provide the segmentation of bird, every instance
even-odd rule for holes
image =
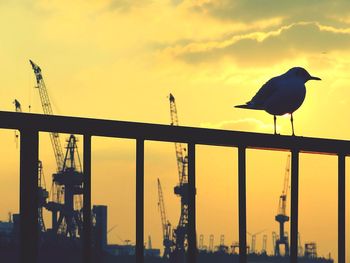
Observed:
[[[276,136],[276,127],[277,117],[286,114],[290,114],[290,118],[292,129],[292,135],[295,135],[294,131],[293,114],[302,104],[305,98],[306,92],[305,83],[310,80],[320,80],[322,78],[311,76],[307,70],[301,67],[293,67],[283,74],[272,78],[269,80],[262,86],[251,100],[242,105],[237,105],[234,107],[239,108],[255,110],[263,110],[274,116],[274,133]]]

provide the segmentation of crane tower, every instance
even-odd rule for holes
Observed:
[[[160,210],[161,216],[163,238],[164,251],[163,256],[163,258],[169,259],[173,248],[173,243],[172,239],[171,226],[170,222],[167,220],[166,215],[164,200],[161,185],[159,178],[157,179],[158,185],[158,196],[159,200],[158,205]]]
[[[181,201],[181,212],[179,222],[176,228],[173,233],[174,237],[175,244],[175,248],[173,253],[173,257],[176,262],[184,262],[185,258],[185,253],[187,245],[187,238],[188,216],[188,202],[189,204],[188,195],[188,159],[185,147],[180,143],[176,142],[175,144],[176,158],[178,170],[179,183],[174,188],[174,193],[180,197]],[[178,118],[176,105],[174,96],[171,94],[169,95],[170,107],[171,125],[178,126]]]
[[[63,151],[58,133],[52,132],[50,134],[50,139],[55,156],[57,172],[53,175],[52,200],[46,204],[45,208],[52,212],[52,229],[54,233],[60,234],[65,236],[74,237],[80,235],[82,227],[82,206],[83,184],[83,176],[80,159],[77,148],[77,140],[74,135],[71,134],[67,142],[66,152],[63,156]],[[46,86],[42,75],[41,68],[30,59],[30,62],[36,78],[36,88],[38,88],[41,102],[44,114],[49,115],[53,115],[52,107],[49,98]]]
[[[275,219],[279,224],[279,236],[276,240],[275,249],[275,253],[276,257],[281,255],[280,250],[280,245],[283,245],[285,250],[285,255],[288,256],[289,254],[289,242],[288,237],[285,233],[284,228],[284,223],[288,222],[289,218],[286,214],[286,206],[288,190],[289,185],[290,165],[290,155],[288,155],[287,160],[285,171],[284,182],[282,193],[280,196],[279,200],[278,213],[275,217]]]
[[[43,207],[45,207],[47,203],[47,201],[49,194],[47,190],[46,191],[45,181],[42,162],[38,159],[38,222],[39,232],[41,233],[46,231],[46,229],[43,217]],[[15,111],[20,113],[22,112],[21,103],[16,99],[14,99],[13,103],[15,106]],[[15,135],[16,145],[19,136],[15,130]]]

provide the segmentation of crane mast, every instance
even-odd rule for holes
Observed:
[[[183,144],[176,142],[175,145],[176,157],[178,169],[179,180],[179,184],[187,183],[188,180],[187,175],[187,157],[184,157],[186,153],[186,148],[181,145]],[[179,126],[177,111],[175,100],[174,96],[170,93],[169,98],[170,103],[170,107],[171,125],[175,126]]]
[[[45,207],[47,203],[47,200],[49,196],[48,190],[47,192],[46,188],[44,175],[42,162],[39,159],[38,164],[38,221],[39,231],[41,232],[45,232],[46,230],[44,221],[43,216],[43,207]]]
[[[46,230],[43,217],[43,208],[47,203],[47,199],[49,195],[48,191],[46,189],[45,181],[42,162],[38,159],[38,224],[39,232],[45,232]],[[13,103],[15,106],[15,111],[19,113],[22,113],[21,103],[16,99],[14,99]],[[15,135],[16,143],[17,145],[17,140],[19,136],[15,130]]]
[[[15,111],[19,113],[23,112],[22,111],[21,104],[17,99],[14,99],[13,103],[15,106]],[[19,133],[18,135],[17,130],[14,131],[15,137],[16,148],[18,147],[18,143]]]
[[[283,186],[283,190],[279,200],[279,209],[278,213],[284,215],[286,215],[286,206],[288,191],[289,184],[290,166],[290,155],[288,155],[287,160],[285,171],[284,182]]]
[[[286,164],[284,180],[282,193],[280,196],[279,200],[278,213],[275,217],[275,219],[279,224],[279,237],[276,241],[275,248],[275,254],[276,256],[280,256],[280,245],[283,245],[285,249],[285,255],[288,256],[289,254],[289,242],[288,237],[285,233],[284,228],[284,223],[289,221],[289,217],[286,214],[286,207],[288,191],[289,186],[290,164],[290,153],[287,158],[287,162]]]
[[[53,148],[57,167],[56,166],[57,171],[53,176],[52,200],[45,205],[46,209],[52,212],[52,229],[54,233],[74,238],[81,234],[82,230],[82,212],[83,178],[83,174],[77,146],[77,140],[75,136],[71,134],[67,142],[66,153],[64,156],[60,140],[59,133],[51,132],[50,137],[51,143]],[[53,113],[46,86],[42,75],[40,67],[30,60],[36,79],[36,88],[38,88],[43,110],[46,115],[53,115]]]
[[[185,253],[187,245],[187,238],[188,216],[188,170],[188,158],[186,154],[186,149],[181,143],[175,142],[176,159],[177,163],[179,180],[179,184],[174,187],[174,193],[180,197],[181,201],[181,212],[179,221],[178,226],[174,229],[173,233],[173,237],[175,245],[174,250],[172,254],[172,260],[175,262],[185,262]],[[178,118],[176,105],[174,96],[171,93],[169,96],[170,107],[171,125],[178,126]]]
[[[158,205],[160,210],[161,216],[162,227],[163,237],[164,252],[163,257],[169,259],[173,244],[171,236],[171,225],[169,221],[167,220],[166,215],[164,200],[161,185],[159,178],[157,179],[158,185],[158,196],[159,200]]]
[[[41,102],[44,114],[49,115],[53,115],[53,113],[46,86],[42,76],[41,69],[38,65],[36,65],[31,59],[30,61],[31,65],[34,71],[34,72],[36,79],[36,88],[38,88]],[[51,143],[53,148],[56,161],[57,168],[57,172],[59,172],[62,168],[64,162],[63,153],[62,147],[60,141],[59,134],[54,132],[50,132],[50,137]]]

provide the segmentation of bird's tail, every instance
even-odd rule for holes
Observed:
[[[262,109],[257,107],[253,104],[251,103],[247,103],[242,105],[237,105],[233,107],[238,108],[249,109],[256,110],[260,110]]]

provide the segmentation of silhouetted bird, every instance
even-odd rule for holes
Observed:
[[[252,99],[244,105],[238,105],[234,107],[257,110],[264,110],[274,116],[274,132],[276,135],[276,115],[283,115],[287,113],[291,115],[292,134],[294,135],[293,114],[302,104],[305,98],[306,89],[304,84],[309,80],[321,80],[320,78],[311,76],[304,68],[299,67],[295,67],[290,69],[285,73],[279,76],[273,78],[264,84]]]

